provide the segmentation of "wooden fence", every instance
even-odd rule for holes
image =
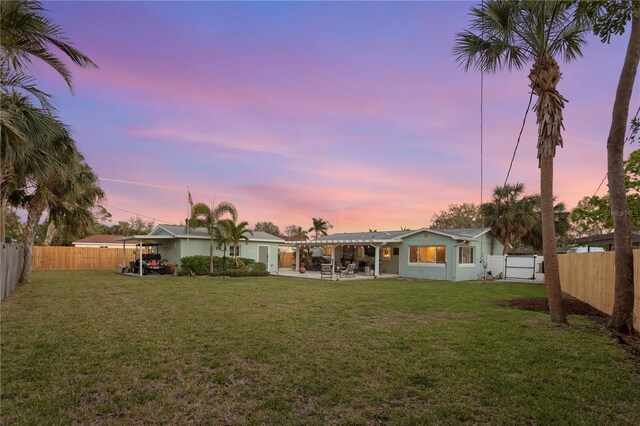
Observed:
[[[5,244],[3,243],[1,247],[0,258],[0,299],[3,299],[11,294],[11,293],[16,286],[21,273],[24,259],[24,249],[22,245],[14,244]]]
[[[56,270],[109,270],[116,271],[119,264],[123,264],[123,250],[119,248],[66,247],[54,246],[35,246],[33,249],[33,271]],[[135,259],[135,249],[125,248],[126,258],[126,266],[131,261]]]
[[[280,251],[279,254],[279,268],[290,268],[295,262],[295,257],[293,252],[288,252]]]
[[[615,268],[615,252],[601,252],[598,253],[564,254],[559,256],[560,278],[563,291],[583,301],[608,314],[612,314],[614,298]],[[640,331],[640,250],[634,250],[634,314],[635,318],[634,327]]]

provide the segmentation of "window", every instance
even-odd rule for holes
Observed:
[[[475,262],[475,247],[469,246],[462,246],[460,247],[459,248],[459,259],[458,257],[459,264],[474,264]]]
[[[229,246],[229,256],[240,256],[240,246]]]
[[[409,259],[409,263],[445,263],[446,255],[446,246],[410,246]]]
[[[384,259],[390,259],[391,257],[391,247],[383,247],[381,250],[381,257]]]
[[[330,246],[323,246],[322,249],[322,256],[331,256],[332,254],[332,247]]]

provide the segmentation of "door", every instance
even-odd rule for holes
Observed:
[[[268,264],[269,258],[269,246],[264,246],[260,245],[262,246],[258,246],[258,261],[263,263],[267,266],[267,270],[269,270],[269,262]]]

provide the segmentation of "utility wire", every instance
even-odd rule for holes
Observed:
[[[149,219],[162,223],[171,223],[171,221],[167,221],[152,217],[148,216],[135,212],[113,206],[107,203],[101,203],[105,206],[118,210],[132,214]]]
[[[532,88],[530,94],[528,103],[523,119],[522,124],[517,140],[513,153],[511,160],[506,176],[503,187],[506,187],[512,168],[516,155],[521,139],[522,134],[525,127],[526,121],[531,105],[534,92]]]
[[[604,182],[607,178],[608,176],[608,172],[607,172],[598,186],[592,197],[595,197],[599,191]],[[625,139],[624,143],[626,144],[626,143],[631,141],[632,134],[631,129],[631,125],[630,123],[629,131],[626,138]],[[637,119],[640,114],[640,107],[639,107],[636,112],[632,120],[631,119],[632,122]]]

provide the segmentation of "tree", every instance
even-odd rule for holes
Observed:
[[[603,197],[595,196],[590,197],[584,197],[580,200],[575,208],[571,210],[570,214],[573,232],[576,237],[581,237],[593,235],[600,235],[609,233],[613,231],[613,224],[611,216],[609,199],[608,196]]]
[[[23,238],[24,228],[22,222],[20,218],[14,209],[8,209],[6,216],[6,232],[8,237],[18,242],[21,242]]]
[[[221,218],[226,214],[230,215],[234,223],[237,219],[237,211],[234,205],[229,202],[224,201],[212,208],[204,203],[198,203],[193,206],[191,216],[188,224],[192,227],[205,227],[210,236],[210,273],[213,273],[214,266],[213,262],[214,250],[214,245],[216,233],[216,229]]]
[[[573,233],[578,237],[604,234],[614,232],[614,217],[609,195],[599,196],[594,195],[590,197],[584,197],[571,212],[571,220],[573,223]],[[640,149],[631,152],[626,162],[624,160],[624,179],[626,191],[626,197],[628,208],[627,210],[623,210],[622,215],[626,216],[629,222],[630,230],[640,230]]]
[[[633,279],[633,254],[631,240],[630,208],[627,196],[627,185],[623,160],[627,121],[629,114],[629,108],[640,59],[640,1],[608,1],[600,3],[604,13],[598,14],[594,33],[600,37],[602,42],[608,43],[612,34],[622,34],[627,21],[631,19],[631,30],[627,50],[619,79],[612,111],[612,120],[607,142],[607,167],[609,187],[609,194],[614,231],[615,271],[614,305],[608,326],[620,332],[631,332],[633,327],[634,284]]]
[[[0,155],[0,239],[4,240],[5,225],[4,214],[8,193],[11,189],[6,186],[16,185],[11,178],[20,170],[23,174],[27,169],[34,178],[44,170],[64,172],[60,164],[52,164],[43,146],[35,150],[33,145],[56,140],[64,135],[59,133],[61,127],[54,116],[50,96],[36,87],[33,82],[33,78],[25,74],[25,69],[35,59],[45,62],[61,75],[71,89],[71,74],[66,64],[52,49],[56,49],[78,66],[85,67],[96,67],[92,60],[75,48],[66,39],[61,28],[44,15],[45,10],[39,2],[30,0],[16,1],[2,0],[0,6],[0,80],[2,104],[0,108],[0,128],[2,151]],[[39,100],[41,108],[34,107],[28,96],[32,96]]]
[[[4,240],[4,212],[7,201],[13,192],[23,190],[27,183],[48,179],[65,174],[69,175],[64,160],[59,158],[58,149],[65,151],[65,147],[56,145],[61,141],[68,141],[68,132],[64,124],[56,117],[43,109],[33,106],[29,98],[24,95],[6,92],[3,87],[0,94],[0,238]]]
[[[495,187],[493,193],[491,202],[482,204],[480,208],[482,214],[487,225],[491,227],[492,231],[504,245],[503,254],[507,254],[509,250],[510,245],[520,240],[535,224],[538,216],[535,212],[535,207],[539,199],[535,196],[523,196],[525,187],[523,183],[515,183],[517,184]]]
[[[0,26],[2,30],[0,38],[0,45],[3,61],[9,71],[21,74],[33,59],[39,59],[54,69],[65,81],[71,90],[72,86],[72,78],[71,73],[64,61],[55,54],[52,48],[56,49],[75,64],[82,67],[97,67],[90,58],[74,47],[66,38],[61,28],[45,15],[46,10],[39,1],[25,0],[18,1],[4,0],[0,2]]]
[[[308,229],[308,232],[313,232],[316,239],[321,236],[326,236],[329,229],[333,228],[333,225],[327,221],[321,218],[312,218],[313,223],[312,227]]]
[[[461,228],[478,228],[483,226],[483,224],[479,206],[473,203],[464,203],[462,204],[450,204],[446,210],[442,210],[432,216],[430,228],[434,229]]]
[[[254,231],[261,231],[279,237],[281,236],[281,233],[279,227],[273,223],[264,221],[265,222],[257,222],[254,226]]]
[[[19,282],[30,283],[32,276],[32,252],[39,223],[44,212],[48,210],[53,220],[63,220],[75,227],[86,229],[89,225],[86,210],[92,208],[98,200],[102,198],[104,194],[97,184],[97,178],[78,151],[74,142],[69,136],[55,143],[58,147],[55,153],[58,161],[63,162],[70,174],[50,175],[47,179],[35,180],[28,180],[22,189],[14,191],[11,196],[10,202],[27,210],[27,219],[24,235],[24,262]]]
[[[301,226],[295,225],[290,225],[285,228],[285,232],[284,232],[286,240],[298,241],[307,240],[309,239],[308,235],[308,231],[304,230]]]
[[[236,223],[235,219],[232,220],[228,219],[220,220],[220,225],[224,231],[224,235],[226,235],[226,241],[233,245],[235,249],[233,255],[236,267],[239,267],[238,255],[239,251],[238,249],[241,241],[249,242],[249,239],[247,235],[253,235],[253,231],[249,227],[248,222],[244,221]]]
[[[47,232],[43,245],[51,245],[58,229],[65,229],[66,238],[75,238],[87,235],[95,224],[94,210],[105,195],[98,182],[98,178],[90,167],[85,163],[83,158],[79,155],[77,169],[73,179],[61,182],[60,196],[49,207],[49,214]]]
[[[538,198],[534,204],[534,213],[536,217],[536,221],[530,229],[521,238],[521,242],[529,246],[538,254],[542,254],[543,247],[541,218],[539,210],[539,197],[535,197]],[[571,228],[570,218],[569,220],[570,213],[566,209],[566,204],[562,202],[554,205],[554,212],[555,216],[554,220],[555,224],[555,230],[556,238],[559,239],[563,238]]]
[[[531,90],[538,98],[533,109],[537,116],[538,130],[537,154],[540,171],[540,184],[543,248],[545,260],[545,278],[552,322],[566,323],[566,316],[563,309],[555,239],[553,193],[553,168],[556,146],[562,146],[563,111],[566,100],[556,89],[562,75],[555,57],[561,57],[566,63],[581,56],[581,48],[586,42],[585,36],[591,29],[591,21],[583,14],[576,13],[576,3],[559,0],[547,1],[534,1],[530,0],[512,1],[489,0],[484,7],[474,7],[470,10],[473,17],[471,27],[473,31],[466,31],[458,34],[454,51],[458,61],[467,70],[473,66],[485,72],[494,72],[500,69],[521,69],[532,62],[529,77]]]
[[[101,223],[95,226],[95,234],[108,234],[129,236],[134,235],[149,234],[155,227],[155,222],[152,220],[144,220],[143,218],[137,217],[131,217],[126,221],[119,221],[115,224],[110,226],[103,223]],[[109,216],[104,216],[101,220],[99,216],[104,215],[105,211],[99,210],[95,212],[96,216],[96,219],[104,221],[109,219],[111,215],[107,212],[105,213]]]

